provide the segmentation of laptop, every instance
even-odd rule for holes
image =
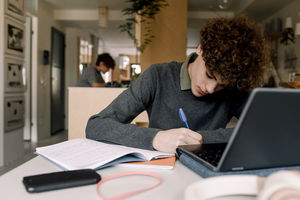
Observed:
[[[227,143],[223,143],[196,145],[184,145],[177,148],[177,155],[185,154],[201,164],[217,172],[235,171],[279,167],[295,166],[300,165],[300,90],[294,89],[270,88],[255,88],[250,95],[239,120],[233,131],[232,135]]]

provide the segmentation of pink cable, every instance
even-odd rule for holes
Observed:
[[[153,189],[157,187],[161,184],[162,180],[163,179],[159,176],[153,173],[147,172],[142,172],[137,171],[133,172],[126,172],[107,177],[99,181],[97,185],[97,193],[100,199],[105,200],[117,200],[134,195],[140,193]],[[99,190],[101,184],[112,179],[121,177],[125,176],[129,176],[132,175],[141,175],[153,177],[159,180],[160,181],[156,184],[150,187],[126,193],[120,194],[116,196],[110,198],[106,198],[102,196]]]

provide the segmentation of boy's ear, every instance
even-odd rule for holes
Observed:
[[[202,51],[201,46],[200,44],[197,48],[196,52],[198,55],[202,55]]]

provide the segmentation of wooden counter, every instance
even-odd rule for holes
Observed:
[[[85,130],[87,122],[90,116],[98,113],[106,107],[122,92],[128,88],[98,88],[76,87],[68,87],[68,117],[69,121],[68,126],[68,139],[79,138],[85,138]],[[148,122],[148,117],[145,111],[138,116],[134,119],[132,123],[145,124],[145,122]]]

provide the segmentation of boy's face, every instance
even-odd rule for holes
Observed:
[[[205,63],[202,57],[202,51],[200,46],[199,45],[196,52],[198,56],[193,63],[190,63],[188,67],[188,71],[191,81],[191,89],[193,94],[197,97],[204,96],[208,94],[211,94],[224,88],[225,84],[221,82],[220,76],[217,74],[211,74],[207,69],[205,65]]]
[[[100,61],[99,66],[98,64],[97,69],[98,71],[103,73],[104,74],[109,71],[109,69],[105,64],[104,62]]]

